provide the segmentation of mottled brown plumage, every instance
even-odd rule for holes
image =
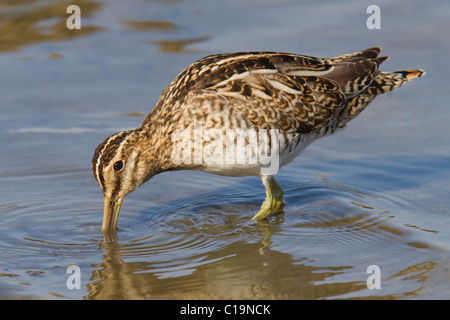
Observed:
[[[258,133],[274,130],[279,134],[279,168],[294,158],[310,143],[316,139],[333,133],[359,114],[377,95],[393,90],[409,80],[424,75],[424,71],[416,70],[389,72],[379,72],[379,66],[388,57],[377,57],[381,49],[374,47],[363,51],[332,58],[320,58],[296,54],[273,52],[244,52],[212,55],[195,62],[178,75],[163,91],[156,105],[138,128],[112,135],[97,147],[92,162],[93,173],[105,196],[105,208],[103,229],[110,227],[115,228],[118,213],[123,197],[156,174],[171,170],[192,169],[233,176],[258,174],[266,187],[267,198],[256,218],[263,218],[281,206],[282,191],[270,174],[261,174],[259,170],[264,166],[261,162],[244,164],[207,161],[203,153],[200,159],[193,157],[198,147],[210,148],[214,142],[225,144],[226,140],[219,140],[219,136],[195,141],[195,134],[202,134],[214,128],[223,138],[228,130],[239,132],[253,130]],[[180,132],[194,133],[191,139],[189,161],[174,161],[174,156],[182,154],[173,150],[178,141],[173,135]],[[245,144],[252,152],[256,152],[255,140],[245,135]],[[269,136],[269,147],[276,145],[275,137]],[[233,136],[232,143],[238,142],[238,136]]]

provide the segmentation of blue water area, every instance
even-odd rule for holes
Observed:
[[[3,1],[0,16],[0,165],[0,299],[438,299],[449,299],[450,200],[450,121],[448,79],[450,8],[448,1],[379,1],[381,29],[367,28],[369,1],[199,1],[127,1],[85,0],[76,2],[81,10],[81,29],[68,30],[66,23],[68,2],[36,1]],[[389,58],[380,69],[387,71],[421,68],[428,74],[387,95],[380,96],[343,131],[314,142],[296,159],[277,173],[277,180],[284,190],[283,210],[266,221],[252,221],[266,194],[258,177],[224,177],[196,171],[162,172],[124,199],[116,234],[102,234],[103,196],[91,172],[91,160],[96,146],[114,132],[137,127],[156,103],[162,90],[180,71],[198,59],[213,53],[255,50],[272,50],[326,57],[357,51],[378,45]],[[80,288],[70,289],[68,266],[78,265]],[[368,289],[371,266],[378,266],[380,289]]]

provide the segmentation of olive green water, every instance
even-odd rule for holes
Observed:
[[[366,27],[368,1],[313,2],[283,1],[76,1],[81,9],[81,30],[68,30],[66,25],[68,1],[8,1],[0,3],[0,299],[331,299],[364,298],[387,299],[450,299],[450,117],[448,83],[450,8],[448,1],[381,1],[381,30],[371,30]],[[249,50],[276,50],[320,56],[334,56],[378,45],[391,59],[383,64],[383,70],[426,69],[427,76],[409,83],[392,94],[379,97],[344,131],[316,142],[276,176],[285,193],[284,213],[262,222],[249,221],[264,199],[264,190],[258,177],[230,178],[198,172],[175,172],[158,175],[124,200],[116,236],[104,239],[101,230],[103,196],[90,171],[90,161],[97,144],[116,131],[136,127],[155,104],[162,89],[186,66],[207,54]],[[80,268],[81,289],[69,289],[67,267],[74,264]],[[381,288],[369,290],[366,284],[371,264],[379,267]]]

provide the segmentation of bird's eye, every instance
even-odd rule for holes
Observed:
[[[119,172],[123,169],[124,163],[123,165],[123,161],[119,160],[120,161],[115,162],[113,166],[113,167],[115,171],[115,172]]]

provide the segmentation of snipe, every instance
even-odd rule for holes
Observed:
[[[332,58],[320,58],[297,54],[274,52],[243,52],[211,55],[192,64],[179,74],[163,91],[156,105],[138,128],[113,134],[96,148],[92,161],[92,171],[104,194],[104,213],[102,230],[115,229],[120,208],[123,198],[158,173],[181,169],[200,170],[222,175],[235,176],[259,175],[266,190],[266,198],[254,219],[262,219],[281,208],[283,193],[282,189],[272,176],[277,170],[291,161],[311,142],[323,136],[332,134],[358,115],[377,95],[391,91],[406,82],[426,74],[421,70],[412,70],[389,72],[379,72],[379,66],[388,57],[378,57],[381,48],[375,47],[363,51]],[[266,159],[277,159],[275,171],[269,171]],[[243,154],[236,148],[240,143],[248,153],[243,156],[244,161],[237,161]]]

